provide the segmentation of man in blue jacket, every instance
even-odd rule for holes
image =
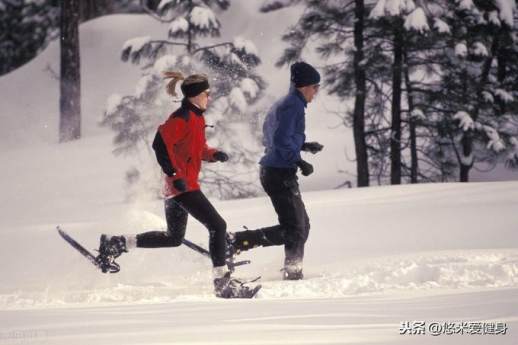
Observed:
[[[291,86],[288,94],[274,104],[268,113],[263,126],[263,143],[266,152],[260,161],[260,177],[262,186],[270,198],[278,216],[279,225],[252,231],[248,230],[229,234],[231,254],[259,246],[285,245],[284,279],[291,280],[303,279],[302,266],[304,251],[304,246],[309,234],[310,225],[308,216],[300,194],[297,175],[297,168],[301,170],[302,175],[307,176],[313,173],[313,166],[301,158],[300,151],[307,151],[315,154],[324,147],[316,142],[305,142],[305,110],[308,103],[312,101],[319,89],[320,75],[315,68],[304,62],[297,62],[291,66]]]

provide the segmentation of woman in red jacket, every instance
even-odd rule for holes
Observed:
[[[180,246],[184,237],[189,214],[206,226],[209,232],[209,248],[213,265],[215,293],[219,297],[246,297],[247,289],[231,278],[226,263],[227,250],[226,223],[200,189],[198,178],[202,160],[210,162],[224,162],[228,160],[228,154],[207,146],[205,135],[205,120],[203,114],[208,105],[210,91],[207,76],[195,74],[185,78],[178,72],[165,72],[165,78],[172,78],[167,87],[168,93],[174,97],[177,82],[184,79],[181,88],[184,98],[181,105],[158,129],[153,143],[153,147],[158,161],[165,175],[165,212],[167,224],[167,231],[151,231],[132,236],[115,236],[101,235],[99,252],[101,256],[112,260],[131,248],[138,247],[142,248],[175,247]]]

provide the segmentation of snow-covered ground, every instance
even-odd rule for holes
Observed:
[[[45,146],[17,152],[13,167],[10,154],[1,155],[0,181],[4,181],[0,241],[1,280],[0,291],[0,344],[113,344],[122,342],[128,344],[333,344],[366,343],[401,344],[407,343],[442,344],[515,344],[518,339],[518,249],[517,214],[518,182],[507,182],[381,187],[310,192],[304,194],[312,225],[305,263],[306,280],[297,282],[280,281],[280,269],[283,257],[283,248],[259,248],[243,254],[252,264],[238,270],[235,274],[246,279],[262,275],[263,288],[255,300],[227,301],[216,299],[211,292],[209,260],[184,247],[173,249],[137,249],[120,257],[121,273],[102,275],[57,235],[54,226],[60,224],[89,248],[95,248],[100,232],[132,233],[164,227],[161,201],[124,202],[117,174],[109,175],[110,155],[104,148],[108,142],[95,138],[64,146]],[[214,202],[232,230],[245,225],[252,228],[274,224],[275,216],[268,200],[264,198]],[[400,323],[407,321],[506,324],[506,335],[400,335]],[[206,246],[206,231],[201,224],[191,220],[188,227],[188,237]],[[74,159],[79,154],[86,161],[95,159],[96,167],[86,170],[77,163],[61,170],[55,167]],[[36,174],[26,167],[34,157],[45,157]]]
[[[121,273],[102,275],[58,236],[55,227],[58,223],[90,249],[96,248],[100,233],[131,233],[164,228],[162,202],[141,196],[128,203],[123,174],[134,160],[112,156],[112,133],[96,125],[109,94],[131,92],[139,76],[137,68],[119,62],[120,47],[129,38],[144,35],[163,35],[165,29],[144,16],[114,16],[85,23],[81,29],[83,81],[84,139],[64,145],[56,144],[58,84],[47,69],[58,70],[58,51],[55,43],[28,65],[0,79],[0,263],[0,344],[419,344],[518,344],[518,182],[493,182],[465,184],[436,184],[358,189],[331,189],[351,176],[336,173],[338,169],[353,169],[343,154],[345,145],[351,154],[350,132],[344,128],[331,130],[338,120],[327,112],[342,106],[323,94],[308,108],[308,137],[327,145],[322,154],[308,157],[315,165],[315,175],[300,180],[312,228],[306,251],[305,280],[291,283],[279,280],[284,251],[280,247],[260,248],[242,255],[253,263],[237,270],[236,275],[245,278],[262,277],[263,288],[255,300],[222,300],[212,297],[209,260],[184,247],[172,249],[137,249],[120,257]],[[284,10],[263,16],[242,5],[226,15],[224,35],[230,37],[237,32],[257,42],[271,94],[278,94],[287,88],[287,69],[277,70],[272,66],[282,46],[277,35],[289,24]],[[214,202],[232,231],[245,225],[251,228],[274,225],[276,217],[267,198]],[[461,325],[465,321],[464,335],[431,335],[433,322]],[[470,327],[506,323],[506,335],[469,335]],[[206,246],[208,234],[202,225],[191,219],[186,237]],[[400,335],[401,322],[426,322],[425,335]]]
[[[119,259],[123,270],[118,274],[103,276],[58,237],[52,226],[59,221],[50,215],[36,214],[36,218],[26,217],[26,225],[7,226],[3,216],[1,241],[2,283],[0,298],[0,344],[112,344],[122,342],[128,344],[334,344],[367,343],[400,344],[408,343],[439,344],[516,344],[518,322],[518,281],[517,216],[518,183],[461,184],[391,187],[306,193],[305,198],[312,221],[312,233],[308,243],[304,282],[286,282],[279,280],[282,248],[262,248],[242,255],[254,262],[236,273],[243,278],[262,275],[263,287],[256,300],[236,301],[219,300],[211,295],[209,261],[186,248],[153,250],[137,249]],[[159,202],[129,206],[98,194],[98,203],[91,199],[85,215],[80,204],[71,205],[62,225],[91,248],[95,247],[98,234],[106,230],[134,232],[163,226]],[[400,324],[406,321],[445,322],[506,323],[506,335],[400,335]],[[253,227],[272,224],[274,216],[265,198],[216,203],[232,230],[243,224]],[[188,228],[188,236],[200,243],[206,243],[204,227],[193,221]],[[42,204],[42,213],[53,212],[64,206],[53,201]],[[67,172],[58,174],[53,184],[66,179]]]

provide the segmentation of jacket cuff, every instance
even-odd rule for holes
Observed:
[[[212,148],[210,149],[209,149],[204,153],[203,160],[210,162],[215,162],[214,155],[219,150]]]

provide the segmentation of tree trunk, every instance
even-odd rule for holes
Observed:
[[[366,90],[366,78],[363,63],[364,54],[363,49],[363,43],[364,17],[365,13],[364,0],[355,0],[355,14],[354,37],[355,48],[354,59],[354,73],[356,92],[353,119],[353,130],[355,145],[355,149],[357,165],[357,187],[369,186],[369,176],[368,157],[365,133],[365,112]]]
[[[472,145],[473,147],[472,139],[470,133],[466,133],[463,135],[462,142],[462,147],[463,157],[470,157],[472,153]],[[471,169],[473,165],[472,163],[468,164],[466,164],[462,162],[460,168],[460,182],[469,182],[469,174]]]
[[[474,122],[478,120],[480,110],[483,105],[483,98],[482,94],[484,87],[488,82],[491,68],[494,57],[498,57],[498,53],[500,46],[500,38],[499,33],[494,36],[491,48],[491,54],[486,59],[482,67],[480,79],[476,88],[476,103],[471,115]],[[462,145],[463,158],[460,163],[460,182],[469,182],[469,174],[475,162],[472,156],[473,152],[473,135],[472,131],[466,131],[463,135],[461,143]],[[465,69],[463,76],[464,90],[468,91],[468,73]],[[465,94],[464,96],[466,100],[465,104],[468,104],[469,95]]]
[[[64,142],[79,139],[81,135],[81,120],[80,97],[81,90],[80,85],[80,66],[79,33],[78,29],[79,19],[79,0],[65,0],[61,2],[61,35],[60,39],[61,59],[60,94],[60,110],[59,141]]]
[[[498,40],[499,44],[493,46],[493,54],[496,55],[497,63],[497,79],[500,87],[503,87],[506,77],[507,71],[508,57],[513,55],[509,50],[512,50],[513,45],[511,35],[507,28],[503,27],[499,31]],[[500,99],[498,99],[499,113],[499,117],[506,113],[507,109],[506,103]]]
[[[187,51],[189,55],[191,55],[193,50],[193,42],[192,33],[193,25],[191,22],[191,17],[190,14],[187,18],[188,23],[187,42]],[[189,13],[191,13],[193,9],[194,6],[193,5],[192,0],[189,0],[189,5],[188,9]]]
[[[411,166],[411,183],[418,183],[418,160],[417,145],[416,122],[412,115],[414,110],[414,102],[411,83],[409,73],[409,65],[408,56],[406,51],[404,51],[404,69],[405,83],[407,92],[408,104],[408,116],[410,135]]]
[[[403,54],[403,36],[402,19],[396,19],[393,43],[394,54],[393,75],[392,82],[393,86],[392,103],[392,119],[390,144],[391,148],[390,159],[391,157],[391,184],[401,184],[401,93]]]

